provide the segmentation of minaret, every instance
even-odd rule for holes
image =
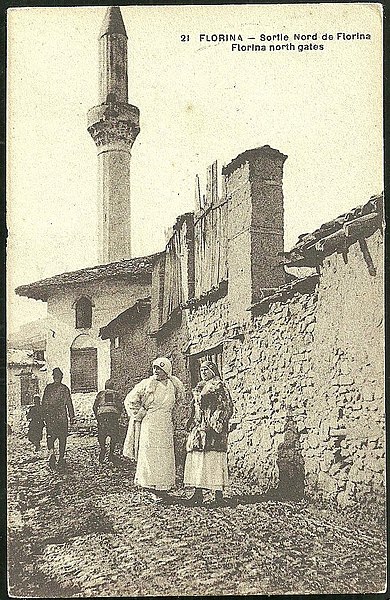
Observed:
[[[98,160],[98,228],[99,260],[102,264],[131,258],[130,168],[131,150],[139,131],[139,108],[128,104],[128,81],[127,36],[121,12],[119,7],[108,7],[99,38],[99,105],[88,111],[88,130],[97,146]]]

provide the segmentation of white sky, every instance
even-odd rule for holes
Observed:
[[[141,110],[141,131],[132,150],[132,207],[133,255],[144,255],[163,249],[165,242],[164,229],[172,225],[177,215],[193,209],[195,174],[199,172],[204,189],[206,167],[217,158],[221,167],[244,150],[267,144],[288,155],[284,173],[286,250],[294,244],[298,235],[311,230],[382,191],[382,85],[381,8],[379,4],[323,4],[315,5],[289,5],[121,7],[129,41],[129,101]],[[102,7],[15,8],[8,11],[8,224],[9,234],[8,257],[9,331],[46,313],[45,303],[18,298],[12,290],[17,286],[59,273],[97,264],[97,160],[95,146],[86,129],[86,113],[98,100],[98,35],[106,9]],[[325,44],[324,51],[232,52],[230,43],[199,43],[199,33],[240,33],[245,37],[279,33],[303,33],[370,33],[372,40],[315,42]],[[180,42],[180,34],[190,34],[190,42]]]

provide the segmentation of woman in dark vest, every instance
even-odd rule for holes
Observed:
[[[192,427],[187,440],[187,454],[184,473],[184,485],[194,487],[195,491],[189,503],[193,505],[203,504],[203,489],[213,490],[215,494],[215,503],[223,503],[223,489],[227,486],[228,480],[227,453],[228,423],[233,411],[233,406],[229,391],[223,382],[217,367],[212,361],[206,361],[201,364],[200,369],[201,380],[193,391],[193,397],[194,401],[192,415],[189,423]]]

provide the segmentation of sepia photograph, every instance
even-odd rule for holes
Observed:
[[[21,7],[7,10],[7,482],[7,584],[10,597],[29,598],[377,594],[387,591],[384,366],[384,272],[382,4],[352,3]]]

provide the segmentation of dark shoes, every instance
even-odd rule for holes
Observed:
[[[108,462],[112,464],[114,466],[122,466],[122,461],[120,457],[114,454],[109,454],[108,457]]]
[[[66,463],[64,458],[60,458],[57,462],[54,454],[52,455],[51,455],[48,461],[49,467],[52,471],[60,470],[64,470],[66,466]]]
[[[199,506],[203,505],[203,494],[201,490],[196,490],[194,494],[188,499],[186,501],[186,505],[189,506]]]
[[[215,494],[214,500],[204,505],[211,508],[227,506],[230,504],[225,500],[221,491],[216,491]],[[194,494],[190,498],[185,501],[185,505],[190,506],[202,506],[204,498],[203,499],[203,494],[201,490],[196,490]]]
[[[120,458],[116,455],[110,452],[109,451],[107,459],[109,464],[116,466],[122,464],[122,462]],[[105,462],[107,451],[106,449],[101,449],[99,453],[99,463],[102,464]]]
[[[209,503],[208,505],[210,508],[214,508],[227,506],[231,505],[227,502],[227,500],[222,497],[218,497],[220,498],[216,498]]]

